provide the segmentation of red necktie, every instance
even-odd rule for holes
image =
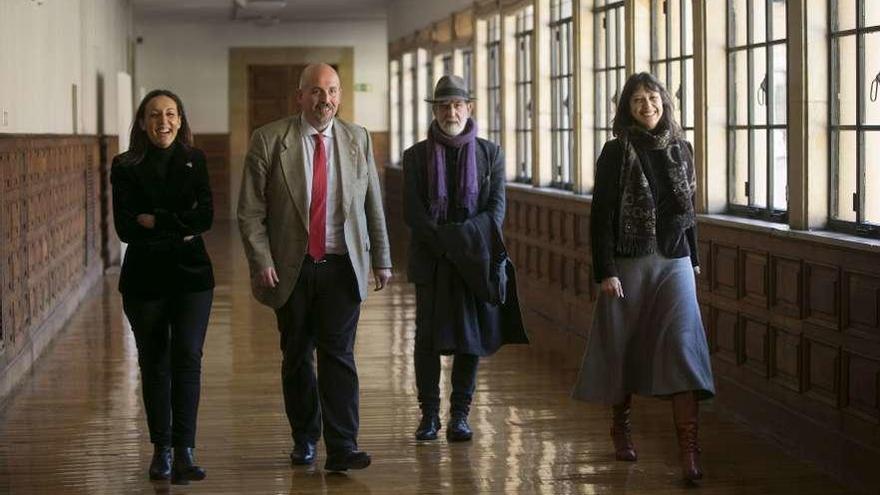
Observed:
[[[313,170],[309,219],[308,253],[316,262],[321,260],[325,257],[326,243],[326,224],[327,174],[327,159],[321,132],[315,136],[315,149],[313,161]]]

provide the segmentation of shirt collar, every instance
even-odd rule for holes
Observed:
[[[301,120],[303,132],[303,135],[310,137],[319,133],[305,118],[301,113]],[[335,120],[335,116],[329,124],[321,133],[325,138],[333,138],[333,128]]]

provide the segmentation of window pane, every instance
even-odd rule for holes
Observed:
[[[786,95],[787,83],[786,45],[777,45],[773,47],[773,78],[774,76],[773,87],[772,106],[771,111],[773,116],[772,123],[777,124],[785,124],[787,116],[787,93]]]
[[[831,26],[833,31],[840,31],[852,29],[856,27],[856,20],[857,16],[856,11],[856,2],[862,0],[833,0],[836,5],[836,25]]]
[[[763,124],[767,122],[768,102],[769,93],[768,88],[768,79],[766,65],[766,48],[757,48],[752,51],[753,68],[753,72],[749,87],[752,98],[752,116],[754,124]]]
[[[856,214],[853,210],[852,205],[852,198],[856,191],[857,176],[856,157],[856,133],[853,131],[841,131],[838,133],[839,139],[837,149],[837,167],[838,187],[837,218],[846,221],[856,221]]]
[[[866,222],[880,225],[880,131],[869,131],[864,133],[865,147],[865,169],[866,173],[865,210],[865,218]]]
[[[693,58],[685,60],[686,70],[685,103],[684,116],[682,125],[687,128],[693,128],[694,124],[694,81]]]
[[[767,168],[768,164],[767,157],[767,132],[762,129],[757,129],[752,131],[753,143],[753,154],[752,158],[754,167],[754,184],[752,184],[753,197],[751,199],[751,205],[762,207],[767,207]]]
[[[680,28],[681,30],[680,19],[680,0],[666,0],[667,6],[667,17],[670,23],[670,31],[671,37],[669,49],[670,56],[678,56],[682,53],[681,49]]]
[[[773,207],[778,210],[787,210],[787,196],[786,192],[787,176],[787,134],[786,130],[780,129],[772,130],[774,151],[774,159],[773,159],[774,173]]]
[[[880,32],[865,34],[865,123],[871,125],[880,125],[880,86],[880,53]],[[873,95],[875,101],[870,101]]]
[[[748,74],[748,53],[744,49],[733,53],[734,61],[733,68],[734,73],[732,78],[735,85],[728,90],[733,93],[734,103],[733,108],[732,123],[739,125],[746,125],[749,123],[748,116],[748,95],[749,91]]]
[[[880,25],[880,3],[876,0],[864,0],[865,20],[865,27],[871,27]]]
[[[748,199],[745,193],[745,189],[748,178],[748,131],[742,130],[740,131],[731,131],[732,141],[729,146],[733,152],[733,181],[732,185],[733,193],[730,199],[731,203],[741,205],[748,205]]]
[[[681,77],[681,63],[677,61],[668,63],[670,74],[669,83],[665,83],[667,91],[670,93],[675,110],[675,117],[679,124],[682,124],[681,114],[680,112],[682,107],[681,96],[682,96]]]
[[[751,43],[759,43],[766,40],[767,19],[766,16],[766,4],[767,0],[751,0],[752,16],[752,34]]]
[[[732,36],[733,46],[741,46],[748,43],[747,34],[747,9],[746,5],[749,0],[730,0],[731,9],[729,13],[729,19],[730,25],[728,28],[729,37]]]
[[[652,20],[654,28],[654,33],[652,34],[653,48],[653,58],[658,59],[667,58],[666,43],[666,17],[663,13],[663,0],[652,0]]]
[[[772,16],[772,39],[776,40],[786,38],[786,4],[785,0],[772,0],[771,6]]]
[[[857,116],[856,109],[857,68],[856,63],[856,36],[846,36],[837,39],[834,52],[838,54],[836,58],[837,66],[835,73],[838,79],[837,90],[838,117],[836,123],[842,125],[855,125]]]
[[[693,47],[693,23],[691,1],[684,1],[683,3],[685,14],[684,28],[685,38],[684,55],[693,55],[694,52]]]

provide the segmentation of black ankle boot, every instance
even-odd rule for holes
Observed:
[[[193,451],[192,447],[174,447],[174,456],[171,479],[174,484],[187,484],[191,481],[198,481],[203,480],[206,476],[205,470],[194,464]]]
[[[466,414],[458,413],[453,413],[448,423],[446,435],[448,441],[454,442],[469,441],[473,435],[468,423]]]
[[[422,441],[429,440],[437,440],[438,432],[441,428],[440,419],[438,413],[423,413],[420,423],[415,434],[415,438]]]
[[[158,445],[154,445],[154,451],[149,470],[149,476],[150,480],[167,480],[171,477],[172,463],[172,449],[168,446],[163,446],[156,444]]]

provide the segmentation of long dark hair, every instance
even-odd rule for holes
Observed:
[[[150,100],[159,96],[165,96],[172,99],[176,104],[181,124],[174,141],[187,149],[191,148],[193,143],[192,134],[182,101],[175,93],[165,89],[155,89],[145,95],[138,107],[131,126],[129,145],[129,150],[124,156],[124,161],[128,163],[138,163],[143,160],[150,145],[149,138],[146,131],[141,125],[145,118],[146,107]]]
[[[630,127],[637,125],[631,113],[630,100],[632,96],[640,87],[660,94],[662,102],[663,112],[661,118],[653,132],[669,131],[673,137],[678,138],[682,133],[679,123],[675,120],[673,103],[670,95],[662,83],[654,76],[646,71],[631,75],[626,81],[618,101],[612,129],[614,136],[625,137]]]

